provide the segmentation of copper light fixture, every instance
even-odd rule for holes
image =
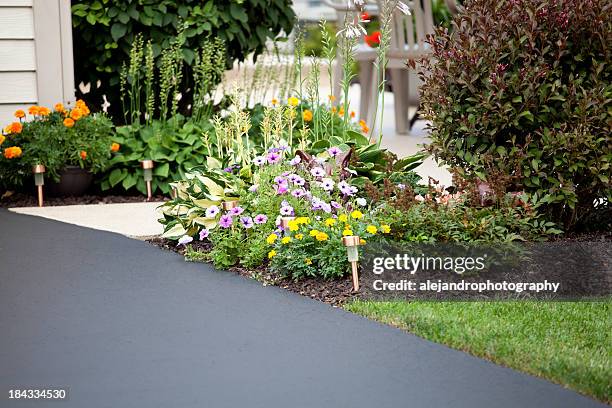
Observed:
[[[224,211],[228,211],[234,208],[238,207],[238,200],[231,200],[229,201],[223,201],[221,204],[222,208]]]
[[[41,164],[33,166],[33,170],[35,184],[37,188],[38,198],[38,207],[42,207],[44,203],[43,200],[43,196],[44,174],[46,170],[44,165]]]
[[[360,236],[344,236],[342,240],[343,245],[347,247],[347,254],[348,260],[351,264],[352,271],[353,289],[355,292],[359,291],[359,279],[357,265],[359,258],[358,251],[358,247],[360,244]]]
[[[151,184],[153,177],[153,170],[154,164],[152,160],[143,160],[141,163],[144,173],[144,180],[146,184],[147,192],[147,200],[151,200],[152,198],[152,188]]]
[[[290,232],[289,231],[289,222],[295,219],[295,217],[287,216],[285,217],[281,217],[280,224],[280,228],[286,233]]]

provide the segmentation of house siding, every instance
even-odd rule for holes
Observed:
[[[74,101],[74,87],[70,0],[0,0],[0,124],[4,124],[13,120],[13,114],[16,109],[25,109],[33,103],[50,107],[57,102],[69,103]]]

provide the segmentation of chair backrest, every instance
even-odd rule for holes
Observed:
[[[418,56],[428,53],[428,48],[425,43],[426,37],[434,32],[434,23],[432,9],[432,0],[413,0],[405,2],[411,11],[411,15],[406,15],[397,9],[393,13],[391,38],[389,54],[401,54],[407,56]],[[382,7],[383,0],[379,0],[379,7]]]

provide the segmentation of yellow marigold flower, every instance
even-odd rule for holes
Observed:
[[[328,227],[334,226],[337,222],[337,220],[333,218],[329,218],[325,220],[325,225]]]
[[[288,226],[290,231],[293,232],[297,231],[299,229],[299,225],[297,221],[295,219],[288,222]]]
[[[337,108],[336,107],[332,107],[331,110],[331,112],[335,114],[337,112]]]
[[[309,217],[299,217],[294,220],[299,224],[309,224],[310,222],[310,221]]]
[[[271,259],[277,254],[275,250],[272,250],[268,252],[268,258]]]
[[[348,220],[348,218],[346,214],[342,214],[338,216],[338,220],[341,222],[347,222]]]
[[[355,211],[351,212],[351,217],[354,219],[361,219],[363,217],[363,213],[362,212],[358,210],[353,210]]]
[[[310,258],[306,258],[305,260],[305,264],[307,265],[311,265],[312,264],[312,260]]]
[[[22,132],[23,126],[20,122],[14,122],[5,127],[4,131],[8,134],[18,134]]]
[[[120,150],[120,144],[115,142],[114,141],[111,145],[111,150],[112,152],[116,152]]]
[[[338,114],[339,116],[343,116],[345,112],[343,107],[340,107],[339,111],[338,109]]]
[[[56,112],[60,112],[60,113],[64,112],[65,108],[63,104],[62,103],[58,103],[54,105],[54,109]]]
[[[319,233],[319,231],[315,229],[314,229],[310,231],[309,235],[314,237],[315,236]]]
[[[328,95],[328,97],[330,101],[330,102],[334,102],[336,99],[337,98],[333,95]]]
[[[342,234],[344,236],[351,236],[353,235],[353,231],[349,229],[345,229]]]
[[[327,240],[329,236],[324,232],[318,232],[315,237],[318,241],[325,241]]]
[[[6,137],[4,135],[0,134],[0,146],[6,139]]]
[[[299,99],[296,97],[292,97],[288,98],[288,104],[293,107],[296,107],[299,103]]]
[[[304,236],[303,234],[299,233],[294,236],[296,238],[294,239],[301,240],[302,240]]]
[[[274,97],[271,101],[271,103],[274,107],[275,106],[278,104],[278,100],[275,98]]]
[[[5,149],[4,150],[4,157],[8,159],[19,158],[22,154],[22,150],[20,147],[14,146],[13,147],[9,147]]]
[[[367,126],[366,122],[364,122],[366,121],[362,119],[359,121],[359,125],[362,127]]]
[[[389,225],[383,224],[382,226],[381,224],[381,229],[382,233],[386,234],[389,233],[390,233],[391,229]]]
[[[38,115],[39,109],[39,107],[37,106],[30,106],[28,109],[28,113],[31,115]]]
[[[281,239],[281,243],[283,244],[287,244],[291,242],[291,238],[287,236]]]
[[[15,117],[20,119],[25,117],[26,114],[25,113],[22,109],[19,109],[15,111],[14,115]]]
[[[75,108],[70,112],[70,118],[76,121],[80,119],[83,115],[83,113],[79,107]]]
[[[73,119],[69,118],[65,118],[63,121],[64,126],[69,127],[67,128],[72,128],[74,126],[75,122]]]
[[[312,121],[313,117],[313,112],[307,109],[303,111],[302,116],[304,121],[308,122]]]
[[[274,233],[271,233],[266,239],[267,243],[271,245],[277,240],[278,236]]]
[[[365,245],[367,242],[365,239],[360,239],[360,245]]]
[[[374,235],[378,232],[378,230],[376,226],[372,225],[368,225],[366,228],[366,231],[371,234]]]
[[[48,116],[51,112],[49,108],[45,107],[39,107],[39,112],[38,110],[39,115],[44,116]]]

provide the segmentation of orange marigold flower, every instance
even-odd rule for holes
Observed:
[[[85,107],[87,106],[85,102],[81,99],[79,99],[75,102],[75,106],[81,108],[81,107]]]
[[[303,111],[302,116],[304,121],[308,122],[312,121],[313,117],[313,112],[307,109]]]
[[[359,125],[362,127],[367,126],[366,122],[362,119],[359,121]]]
[[[37,106],[30,106],[28,109],[28,113],[31,115],[38,115],[39,111],[39,107]]]
[[[22,109],[19,109],[15,111],[14,115],[15,117],[20,119],[25,117],[26,114],[25,113]]]
[[[350,117],[353,118],[355,118],[356,114],[355,115],[355,111],[351,111],[350,113]]]
[[[338,115],[341,116],[343,116],[345,112],[343,107],[340,107],[339,112],[338,110]]]
[[[113,152],[115,152],[119,151],[120,147],[120,144],[115,142],[113,142],[111,146],[111,151]]]
[[[76,121],[80,119],[83,115],[83,113],[81,109],[77,107],[72,110],[69,117]]]
[[[69,118],[65,118],[63,122],[64,126],[69,127],[67,128],[72,128],[74,126],[75,122],[73,119]]]
[[[39,107],[39,115],[44,116],[48,116],[51,112],[49,108],[45,107]]]
[[[330,101],[330,102],[334,102],[336,99],[337,98],[333,95],[328,95],[328,97]]]
[[[90,110],[87,106],[83,106],[79,108],[82,112],[83,116],[86,116],[90,114]]]
[[[368,126],[362,126],[362,132],[365,134],[369,133],[369,129],[370,130]]]
[[[14,122],[5,127],[4,131],[8,134],[17,134],[22,132],[23,126],[20,122]]]
[[[9,147],[5,149],[4,150],[4,157],[8,159],[19,158],[22,154],[22,150],[20,147],[14,146],[13,147]]]
[[[83,150],[84,151],[80,151],[80,156],[82,160],[85,160],[87,157],[87,152]]]
[[[332,107],[331,110],[331,112],[335,114],[337,112],[337,108],[336,107]]]
[[[63,104],[61,103],[57,103],[56,105],[55,103],[54,110],[57,112],[64,112],[65,108]]]
[[[271,101],[271,103],[274,107],[275,106],[278,104],[278,100],[275,98],[274,97]]]

